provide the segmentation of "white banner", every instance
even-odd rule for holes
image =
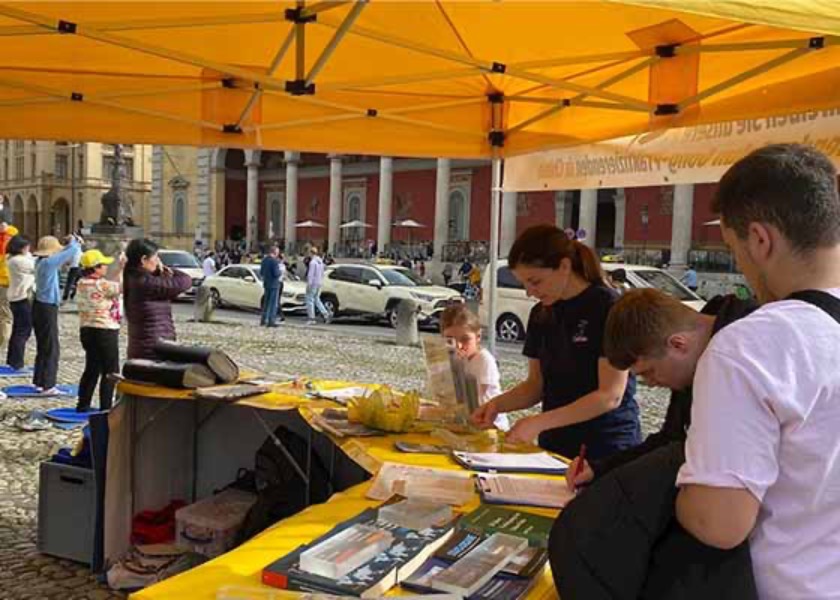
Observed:
[[[717,182],[730,165],[754,149],[772,143],[800,143],[813,145],[828,155],[840,168],[840,108],[780,116],[658,131],[601,142],[509,158],[505,162],[504,191],[528,191],[628,187]]]

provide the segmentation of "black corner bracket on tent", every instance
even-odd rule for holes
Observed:
[[[492,147],[503,147],[505,140],[505,132],[503,131],[494,130],[489,133],[488,139]]]
[[[307,14],[304,7],[298,7],[296,8],[292,8],[286,9],[284,15],[286,20],[298,24],[303,24],[317,21],[317,14]]]
[[[487,98],[489,103],[494,104],[504,104],[504,95],[501,91],[487,94]]]
[[[809,49],[823,49],[825,46],[825,37],[814,37],[809,39]]]
[[[659,45],[655,47],[655,55],[660,58],[674,58],[677,54],[677,49],[680,44],[676,43],[671,44],[667,44]]]
[[[84,97],[85,96],[81,93],[76,92],[72,92],[70,97],[71,101],[78,102],[79,102],[83,101]]]
[[[366,110],[366,116],[371,117],[377,117],[379,112],[375,109],[371,108]]]
[[[234,78],[230,77],[226,78],[221,79],[221,84],[223,88],[232,89],[236,87],[235,84]]]
[[[498,62],[493,62],[491,68],[491,72],[500,74],[504,74],[506,71],[506,64]]]
[[[678,104],[658,104],[654,112],[655,116],[659,116],[674,115],[678,114],[680,110]]]
[[[59,20],[56,28],[59,34],[75,34],[77,30],[77,24],[75,23],[63,20]]]
[[[237,134],[241,134],[242,130],[240,126],[236,124],[224,124],[222,129],[223,133]]]
[[[298,80],[285,81],[285,91],[294,96],[314,95],[315,91],[315,84],[313,83],[307,84],[305,79],[298,79]]]

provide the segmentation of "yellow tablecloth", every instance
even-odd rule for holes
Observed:
[[[335,495],[326,503],[310,507],[297,515],[284,520],[241,546],[205,564],[132,595],[135,599],[215,599],[217,591],[224,586],[260,586],[261,571],[264,567],[303,544],[325,533],[336,524],[379,504],[364,497],[371,484],[366,482]],[[394,449],[394,443],[398,440],[421,443],[436,443],[435,439],[426,434],[403,434],[368,438],[336,439],[338,446],[352,445],[376,461],[455,470],[463,469],[447,456],[426,454],[405,454]],[[320,403],[300,397],[273,392],[254,398],[259,408],[316,408]],[[190,399],[190,393],[122,382],[119,389],[129,394],[166,399]],[[528,595],[529,599],[542,599],[557,598],[548,566]],[[321,390],[351,384],[336,382],[317,382]],[[536,513],[553,517],[558,512],[553,510],[526,508]],[[476,494],[471,502],[462,509],[467,512],[478,506],[480,497]],[[391,594],[400,595],[398,589]]]

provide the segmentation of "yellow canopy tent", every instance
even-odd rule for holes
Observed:
[[[392,155],[494,158],[624,136],[657,128],[692,125],[834,106],[840,84],[840,4],[815,0],[680,0],[508,1],[438,1],[297,2],[7,2],[0,6],[0,137],[269,148]],[[498,248],[498,193],[493,198],[491,248]],[[501,164],[495,160],[494,188],[501,187]]]

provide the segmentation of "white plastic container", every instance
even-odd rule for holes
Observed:
[[[234,545],[237,533],[244,520],[247,513],[256,501],[256,496],[250,493],[233,489],[228,489],[178,510],[175,515],[176,521],[176,544],[211,558],[218,556],[231,549]]]

